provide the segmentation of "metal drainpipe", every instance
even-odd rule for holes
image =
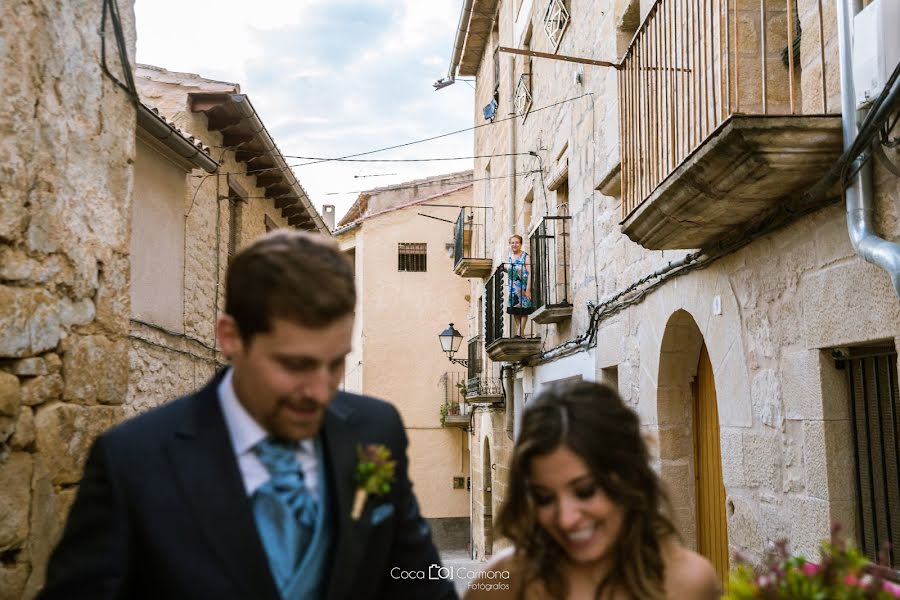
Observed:
[[[508,223],[506,241],[515,233],[515,222],[516,174],[516,144],[515,127],[516,123],[515,100],[515,55],[510,54],[507,61],[508,71],[510,118],[508,122],[508,186],[506,204],[507,219]],[[514,395],[514,373],[513,369],[507,369],[505,419],[505,426],[508,438],[513,440],[513,432],[515,416]],[[509,35],[514,36],[514,25],[515,17],[513,3],[507,2],[510,13],[509,23],[513,30]],[[516,40],[511,40],[510,47],[516,47]]]
[[[872,191],[872,171],[871,162],[867,162],[859,171],[851,185],[845,190],[848,231],[854,250],[861,258],[880,267],[888,272],[897,296],[900,297],[900,245],[880,237],[875,233],[874,220],[874,197]],[[844,148],[849,149],[857,135],[860,118],[855,107],[855,96],[853,80],[851,35],[852,17],[862,9],[862,0],[837,0],[837,9],[841,86],[841,105]]]

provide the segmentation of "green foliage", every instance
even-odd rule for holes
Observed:
[[[900,586],[883,578],[891,573],[889,569],[871,564],[858,549],[845,543],[838,534],[839,528],[835,525],[831,541],[823,542],[820,548],[820,563],[808,562],[803,556],[789,556],[786,542],[777,542],[764,567],[756,569],[740,559],[730,575],[727,600],[783,600],[892,600],[900,597]]]
[[[387,494],[391,488],[391,484],[394,480],[395,474],[396,461],[392,460],[390,450],[382,444],[370,444],[365,446],[357,445],[358,460],[356,478],[358,487],[369,494],[378,495]]]
[[[443,403],[440,408],[440,425],[443,427],[446,423],[446,419],[449,413],[449,403]]]

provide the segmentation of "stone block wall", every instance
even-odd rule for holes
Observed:
[[[0,263],[0,490],[0,599],[32,598],[42,585],[46,560],[72,501],[87,449],[98,432],[121,420],[127,390],[129,293],[128,253],[136,111],[128,95],[101,71],[100,48],[101,2],[69,3],[45,0],[0,4],[0,74],[4,82],[4,100],[0,109]],[[129,54],[133,58],[135,35],[131,0],[118,0]],[[109,70],[123,78],[111,32],[106,41]]]

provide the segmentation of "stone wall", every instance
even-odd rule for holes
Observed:
[[[39,0],[32,2],[6,2],[0,8],[0,77],[4,82],[4,100],[0,109],[0,191],[0,490],[0,599],[32,598],[42,585],[46,560],[70,505],[88,447],[97,433],[121,419],[127,389],[129,293],[128,253],[136,111],[128,95],[101,71],[100,44],[101,2],[74,3]],[[118,0],[129,53],[133,57],[135,35],[131,0]],[[111,72],[122,78],[113,36],[107,37],[107,57]]]
[[[287,222],[269,199],[262,198],[266,191],[255,186],[255,177],[246,175],[246,165],[235,160],[234,152],[222,149],[221,133],[208,131],[206,115],[190,111],[188,93],[193,92],[241,93],[238,84],[209,80],[193,74],[172,72],[160,68],[140,65],[136,73],[136,81],[143,102],[157,109],[180,129],[210,147],[213,158],[221,163],[218,174],[209,175],[197,168],[189,175],[184,204],[185,224],[184,313],[183,336],[151,324],[132,320],[129,337],[130,370],[126,411],[130,414],[143,411],[196,389],[204,384],[225,361],[216,349],[215,322],[224,309],[224,278],[227,265],[231,222],[228,178],[234,181],[248,196],[247,202],[242,204],[237,237],[239,247],[247,244],[265,233],[266,216],[279,227],[287,227]]]

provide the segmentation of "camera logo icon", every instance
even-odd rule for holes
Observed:
[[[435,564],[429,565],[428,578],[430,580],[447,580],[452,579],[452,571],[450,567],[442,566]]]

